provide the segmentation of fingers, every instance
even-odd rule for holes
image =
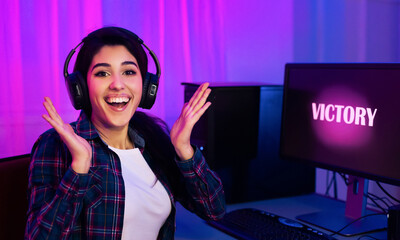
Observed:
[[[195,114],[193,118],[194,123],[196,123],[209,107],[210,107],[211,103],[212,102],[208,102],[204,104]]]
[[[45,97],[45,102],[43,104],[50,118],[58,124],[62,125],[63,124],[63,120],[62,119],[57,112],[52,102],[49,97]],[[44,119],[48,120],[47,118]]]
[[[190,100],[188,104],[190,106],[196,105],[200,99],[204,96],[204,94],[208,89],[209,83],[207,82],[202,84],[201,84],[194,94]]]
[[[48,103],[50,107],[50,108],[52,111],[56,111],[56,110],[50,98],[49,97],[45,97],[44,99],[46,104],[47,103]]]
[[[187,107],[189,107],[190,108],[185,110],[187,111],[190,111],[196,113],[203,107],[206,102],[207,99],[211,92],[211,89],[208,88],[209,84],[208,82],[204,83],[197,89],[195,93],[190,100],[187,105]]]
[[[179,157],[182,159],[188,159],[193,155],[192,150],[190,143],[190,137],[194,126],[198,121],[204,113],[210,106],[212,102],[206,102],[209,95],[210,95],[211,89],[208,89],[209,83],[204,83],[199,87],[188,102],[184,104],[181,114],[177,120],[174,124],[171,130],[171,140]],[[186,150],[189,149],[189,151]]]
[[[49,97],[45,97],[45,102],[44,100],[43,104],[48,114],[43,114],[42,117],[58,132],[62,136],[65,130],[64,127],[64,123],[62,119],[58,113],[57,112],[52,102]]]
[[[45,114],[42,115],[42,116],[56,131],[60,134],[62,131],[62,125],[59,124],[47,115]]]

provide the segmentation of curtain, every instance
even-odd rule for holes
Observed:
[[[0,105],[0,158],[29,153],[34,142],[40,134],[51,127],[40,116],[45,113],[42,103],[45,96],[49,96],[53,101],[60,114],[66,122],[75,121],[79,113],[71,105],[66,91],[62,72],[65,59],[71,49],[75,47],[89,32],[104,26],[120,26],[135,32],[158,56],[161,66],[160,87],[154,107],[148,112],[163,119],[171,126],[178,116],[183,105],[183,90],[182,82],[244,82],[269,81],[282,82],[283,63],[291,59],[291,24],[291,0],[276,2],[251,0],[245,3],[238,0],[231,1],[217,0],[112,0],[59,0],[3,0],[0,9],[2,13],[0,17]],[[149,60],[149,72],[155,72],[154,64]],[[69,71],[71,72],[75,60],[74,56],[70,63]]]
[[[40,117],[45,113],[42,103],[45,95],[51,98],[65,122],[75,121],[79,112],[73,109],[66,92],[62,71],[66,56],[89,32],[104,26],[120,26],[128,29],[140,36],[159,58],[161,66],[160,87],[154,107],[148,112],[163,119],[171,126],[179,114],[183,103],[183,91],[182,82],[256,82],[268,84],[282,84],[285,62],[395,62],[400,60],[400,5],[398,0],[306,0],[302,1],[290,0],[273,1],[269,0],[64,0],[2,0],[0,7],[0,158],[29,153],[37,137],[51,126]],[[149,71],[155,72],[154,65],[150,60]],[[237,106],[238,111],[247,106]],[[71,62],[70,72],[74,62],[74,57]]]
[[[282,84],[285,62],[340,62],[347,61],[368,62],[400,61],[399,33],[400,5],[397,0],[351,0],[326,1],[312,0],[302,1],[288,0],[276,1],[254,0],[99,0],[3,0],[0,5],[0,109],[0,158],[15,155],[29,153],[34,142],[41,133],[51,127],[40,117],[45,112],[42,104],[44,96],[49,96],[66,122],[73,122],[79,113],[71,105],[66,91],[62,71],[66,56],[89,32],[104,26],[120,26],[128,29],[140,36],[159,58],[161,66],[160,87],[154,107],[148,112],[163,119],[171,126],[179,115],[183,102],[183,82],[256,82],[270,84]],[[149,60],[149,72],[155,72],[154,63]],[[70,64],[70,73],[75,60],[74,56]],[[239,111],[244,106],[237,106]]]
[[[160,117],[171,124],[178,115],[183,104],[183,88],[181,82],[224,80],[224,59],[221,46],[223,37],[221,18],[221,1],[167,1],[156,0],[148,1],[109,1],[93,0],[89,1],[71,0],[56,1],[48,0],[27,1],[5,0],[0,5],[1,16],[0,29],[0,70],[3,74],[0,78],[0,158],[28,153],[34,142],[41,133],[51,127],[40,117],[45,111],[42,104],[44,96],[50,96],[60,114],[66,122],[73,122],[79,114],[71,105],[66,91],[62,72],[65,59],[69,52],[73,48],[90,32],[104,26],[118,26],[126,28],[138,34],[159,58],[161,66],[160,86],[156,103],[150,113]],[[154,63],[149,57],[149,71],[155,73]],[[71,72],[75,60],[74,56],[70,64],[69,71]],[[206,24],[202,19],[207,19]]]

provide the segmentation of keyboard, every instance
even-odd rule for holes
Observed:
[[[333,240],[336,239],[326,234],[297,221],[289,219],[267,212],[252,208],[244,208],[228,212],[223,219],[216,221],[207,221],[208,224],[238,239],[247,240]]]

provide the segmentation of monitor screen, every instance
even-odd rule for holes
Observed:
[[[400,186],[400,64],[345,63],[341,64],[334,64],[287,64],[285,68],[284,93],[280,152],[283,158],[301,160],[311,163],[315,166],[392,184]]]
[[[348,174],[346,204],[342,207],[336,209],[300,215],[295,218],[312,224],[336,232],[342,229],[338,234],[350,236],[386,229],[387,219],[384,213],[376,213],[366,209],[366,194],[368,190],[368,179],[396,185],[400,185],[400,64],[344,63],[311,63],[309,64],[287,64],[285,68],[284,93],[282,116],[280,153],[282,158],[303,161],[322,168]]]

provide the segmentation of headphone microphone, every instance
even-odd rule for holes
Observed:
[[[72,73],[68,73],[68,69],[69,63],[73,55],[77,51],[75,50],[85,42],[83,41],[71,50],[66,59],[64,65],[64,73],[65,83],[67,88],[68,94],[72,104],[76,110],[88,108],[90,105],[89,95],[86,81],[79,71],[76,71]],[[123,29],[128,33],[134,36],[138,43],[142,45],[146,48],[154,62],[156,67],[156,74],[154,74],[147,72],[144,78],[142,92],[142,97],[139,106],[144,109],[151,109],[155,101],[157,92],[158,91],[159,81],[161,73],[159,61],[153,51],[135,34],[130,31]]]

